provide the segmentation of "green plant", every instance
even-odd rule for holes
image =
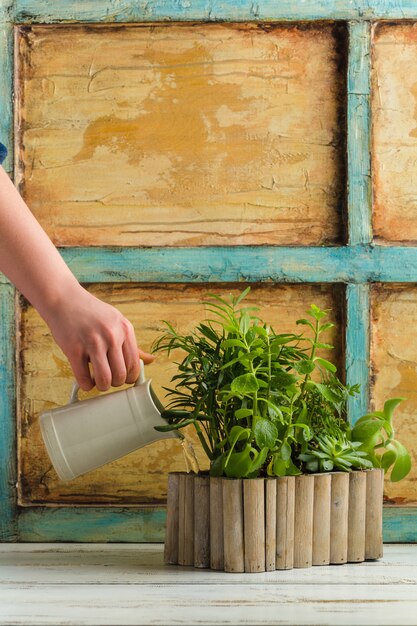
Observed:
[[[331,345],[322,341],[321,336],[334,325],[323,321],[327,313],[313,304],[307,312],[307,318],[298,320],[297,325],[308,328],[312,336],[292,333],[277,334],[274,329],[255,314],[258,308],[241,306],[249,291],[249,287],[236,297],[231,295],[229,301],[211,293],[205,307],[211,317],[198,324],[193,332],[183,335],[178,333],[169,322],[164,322],[167,329],[152,345],[153,352],[180,349],[185,355],[172,379],[173,387],[166,388],[169,403],[163,415],[168,423],[157,430],[179,430],[192,424],[210,461],[210,474],[232,477],[278,476],[336,469],[348,471],[352,468],[389,467],[393,464],[392,480],[406,474],[405,448],[393,439],[392,418],[393,400],[385,412],[374,413],[361,419],[352,429],[346,419],[347,399],[359,391],[359,385],[347,386],[337,376],[336,365],[318,355],[321,349],[333,349]]]

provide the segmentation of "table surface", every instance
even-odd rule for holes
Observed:
[[[159,544],[41,544],[0,544],[0,624],[107,625],[191,625],[242,624],[259,625],[280,624],[301,625],[307,624],[370,625],[400,625],[417,624],[417,545],[393,544],[384,546],[384,557],[379,561],[252,574],[232,574],[163,564],[163,546]]]

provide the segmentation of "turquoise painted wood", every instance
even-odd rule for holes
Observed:
[[[405,507],[385,506],[383,512],[383,540],[388,543],[393,542],[416,543],[417,512],[417,507]]]
[[[15,291],[12,285],[0,274],[0,434],[0,541],[14,541],[18,538],[16,492],[16,404],[15,359],[16,332],[15,325]],[[0,140],[9,147],[8,155],[3,166],[10,175],[13,170],[13,123],[13,47],[12,2],[8,0],[0,0]]]
[[[8,0],[0,0],[0,108],[0,141],[8,147],[8,154],[3,166],[6,171],[11,174],[13,170],[13,74],[13,42],[12,3]]]
[[[346,333],[345,352],[346,382],[351,385],[358,383],[361,385],[360,394],[354,397],[350,397],[348,401],[348,413],[350,422],[354,423],[362,416],[368,412],[369,398],[369,372],[370,354],[369,337],[370,319],[369,284],[347,284],[346,295]]]
[[[16,478],[16,452],[15,387],[15,291],[11,285],[1,284],[0,289],[0,419],[0,541],[12,541],[17,539],[16,496],[15,490]]]
[[[417,247],[394,247],[360,244],[352,246],[328,247],[289,247],[255,246],[176,248],[61,248],[61,253],[81,282],[154,282],[242,282],[249,281],[331,283],[403,282],[410,283],[417,281]]]
[[[349,22],[349,53],[347,85],[347,112],[348,128],[347,137],[348,169],[348,238],[351,245],[368,243],[372,240],[371,221],[370,145],[370,22]]]
[[[359,17],[363,11],[370,17],[373,11],[365,8],[365,2],[338,0],[327,1],[323,0],[266,0],[259,2],[248,0],[221,1],[211,0],[182,0],[175,2],[160,0],[152,0],[145,3],[126,0],[96,0],[52,3],[47,0],[16,0],[16,20],[21,23],[34,22],[85,21],[110,21],[123,22],[171,20],[215,20],[244,21],[274,19],[299,20],[326,19],[353,19]]]
[[[417,247],[385,247],[372,245],[369,141],[370,133],[369,90],[370,58],[370,20],[378,18],[417,18],[417,0],[267,0],[255,2],[251,0],[151,0],[68,0],[62,3],[43,0],[0,0],[0,139],[9,146],[9,156],[4,165],[8,172],[13,173],[13,25],[23,23],[192,21],[316,20],[320,19],[347,20],[349,29],[347,92],[347,149],[348,181],[347,210],[347,245],[339,247],[277,247],[263,246],[207,248],[68,248],[60,251],[81,282],[254,282],[346,282],[346,375],[349,383],[360,382],[363,388],[360,397],[350,402],[349,413],[351,422],[367,410],[369,387],[369,284],[373,282],[417,282]],[[15,356],[14,288],[0,276],[0,444],[0,541],[163,541],[165,514],[163,508],[146,509],[102,507],[18,507],[16,503],[15,380]],[[417,541],[417,508],[387,507],[384,512],[384,540],[389,541]]]
[[[19,519],[19,540],[23,542],[64,542],[68,541],[83,542],[160,542],[164,541],[166,515],[164,507],[147,508],[139,511],[135,508],[65,507],[52,508],[48,507],[21,508]]]
[[[414,0],[260,0],[256,2],[249,0],[180,0],[176,1],[164,0],[150,0],[143,2],[136,0],[79,0],[55,2],[48,0],[15,0],[15,18],[17,23],[47,23],[71,21],[82,22],[126,22],[172,20],[218,20],[239,21],[262,20],[311,20],[326,19],[349,20],[368,20],[378,18],[417,18],[417,4]]]

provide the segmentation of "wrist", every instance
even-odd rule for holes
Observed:
[[[80,299],[85,291],[74,276],[70,274],[56,283],[47,285],[43,292],[36,298],[36,302],[32,301],[33,305],[48,325],[68,311],[72,304]]]

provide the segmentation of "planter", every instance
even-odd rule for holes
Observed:
[[[383,471],[378,468],[365,471],[337,472],[273,478],[241,479],[215,478],[202,474],[170,473],[168,479],[167,518],[165,549],[165,563],[223,570],[227,572],[257,572],[308,567],[314,565],[339,564],[377,559],[382,556],[382,527]]]

